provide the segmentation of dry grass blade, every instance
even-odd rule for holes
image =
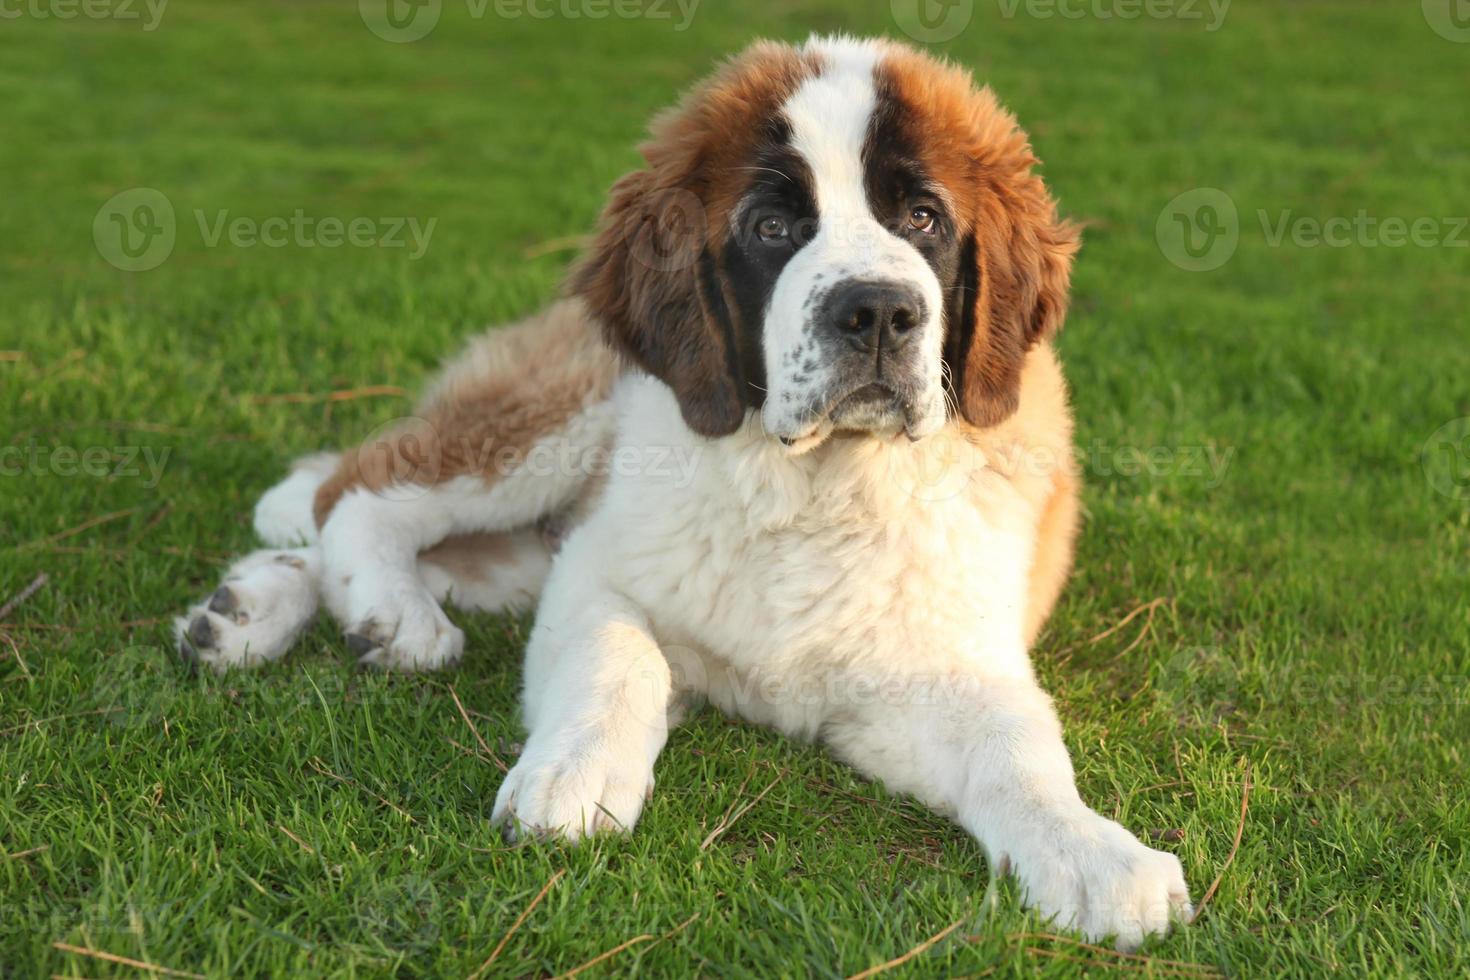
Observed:
[[[1031,946],[1024,947],[1026,954],[1076,963],[1098,969],[1107,969],[1139,973],[1149,976],[1159,976],[1189,978],[1200,980],[1224,976],[1217,971],[1203,967],[1182,969],[1159,965],[1154,961],[1135,962],[1121,959],[1102,960],[1087,956],[1080,956],[1060,951]]]
[[[72,537],[99,526],[129,517],[141,511],[142,507],[134,507],[93,518],[81,524],[59,533],[22,546],[21,549],[37,548],[46,546]]]
[[[850,976],[847,980],[861,980],[890,970],[922,954],[943,940],[952,933],[968,918],[968,914],[956,921],[900,956]]]
[[[376,397],[406,397],[408,393],[404,388],[388,385],[378,385],[359,388],[320,393],[305,392],[255,395],[250,398],[251,404],[300,404],[333,403]]]
[[[3,856],[8,860],[18,860],[45,852],[50,849],[50,845],[46,844],[37,847]]]
[[[107,624],[99,624],[87,626],[71,626],[56,624],[30,623],[21,623],[7,624],[7,629],[15,630],[71,633],[89,633],[120,629],[134,629],[161,625],[172,622],[171,617],[156,617],[145,619],[133,620]]]
[[[1242,840],[1247,817],[1251,788],[1251,765],[1247,762],[1243,778],[1242,797],[1239,820],[1231,848],[1221,869],[1201,899],[1190,920],[1191,925],[1198,920],[1213,897],[1225,874],[1235,858]]]
[[[0,638],[9,648],[9,655],[14,657],[23,675],[28,682],[34,683],[34,677],[21,653],[19,644],[8,632],[4,631],[4,626],[0,623]]]
[[[1115,959],[1129,961],[1139,964],[1174,970],[1193,971],[1205,976],[1220,976],[1218,969],[1210,965],[1171,960],[1134,953],[1127,953],[1093,944],[1071,937],[1049,932],[1016,933],[1006,937],[1009,941],[1040,940],[1067,944],[1089,952]]]
[[[703,841],[700,846],[700,851],[705,851],[737,821],[771,791],[780,781],[781,776],[779,773],[772,782],[751,800],[735,809],[737,803],[732,803],[716,826]],[[746,784],[742,783],[741,792]]]
[[[38,574],[27,586],[0,607],[0,624],[2,624],[11,613],[22,604],[27,601],[49,582],[49,576],[43,572]]]
[[[1094,636],[1087,641],[1088,645],[1095,644],[1119,631],[1140,615],[1152,611],[1161,605],[1169,601],[1168,597],[1158,597],[1133,609],[1120,621],[1108,629]]]
[[[696,913],[662,936],[645,934],[634,937],[574,968],[553,978],[553,980],[566,980],[587,970],[635,945],[648,942],[662,942],[681,932],[699,917],[700,913]]]
[[[534,259],[561,252],[582,249],[589,245],[593,236],[582,234],[551,239],[531,246],[523,250],[523,258],[528,259]]]
[[[24,731],[34,726],[38,728],[42,725],[56,721],[77,719],[109,713],[113,708],[100,708],[79,713],[50,716],[32,719],[22,724],[0,730],[0,736],[8,735]]]
[[[188,978],[192,980],[205,980],[203,975],[181,971],[114,954],[54,941],[53,947],[61,951],[105,961],[166,976]]]
[[[308,844],[301,838],[282,824],[277,824],[277,829],[279,830],[293,841],[305,852],[309,854],[316,854],[315,849]]]
[[[400,806],[387,799],[356,780],[336,774],[326,767],[319,758],[313,757],[308,763],[319,773],[344,784],[356,787],[413,823],[417,822],[414,816]]]
[[[477,980],[494,963],[512,937],[552,888],[566,873],[566,869],[560,869],[546,882],[538,893],[516,919],[494,948],[489,956],[466,980]]]
[[[508,767],[489,747],[476,728],[457,693],[453,685],[448,685],[453,700],[461,716],[470,730],[484,755],[489,758],[502,773],[508,773]]]

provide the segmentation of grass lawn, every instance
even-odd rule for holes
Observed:
[[[1181,976],[1444,975],[1470,973],[1470,716],[1470,453],[1470,234],[1454,220],[1470,214],[1470,46],[1437,34],[1417,2],[1239,2],[1222,21],[1104,17],[1110,0],[1069,5],[1083,17],[1042,16],[1051,5],[976,0],[969,28],[940,46],[992,83],[1030,129],[1062,208],[1089,225],[1062,347],[1075,390],[1089,516],[1074,580],[1034,656],[1064,719],[1087,800],[1180,856],[1197,900],[1220,879],[1200,920],[1130,960],[1050,936],[959,829],[798,743],[706,713],[673,735],[657,768],[658,792],[631,839],[508,847],[486,826],[503,759],[516,750],[518,659],[529,621],[460,614],[470,654],[457,672],[421,678],[357,676],[336,629],[321,623],[300,652],[258,673],[188,678],[175,665],[165,619],[213,587],[228,555],[252,547],[249,508],[295,454],[349,443],[410,408],[412,390],[467,337],[546,302],[653,110],[755,35],[800,39],[815,29],[899,34],[886,3],[712,1],[667,19],[511,18],[452,0],[431,35],[402,45],[374,37],[352,2],[177,2],[158,21],[40,16],[73,7],[34,0],[0,22],[0,606],[44,572],[47,584],[0,618],[0,977],[147,976],[117,957],[207,976],[469,976],[556,975],[610,953],[591,974],[845,976],[884,963],[957,926],[890,975],[1072,976],[1099,969]],[[154,188],[175,211],[173,251],[148,272],[116,269],[93,240],[136,214],[132,188]],[[304,228],[280,248],[229,233],[229,221],[278,217]],[[380,246],[328,247],[324,219],[367,218]],[[1393,244],[1388,219],[1428,219],[1418,243]]]

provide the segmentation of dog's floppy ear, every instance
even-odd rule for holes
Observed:
[[[687,426],[708,438],[731,434],[741,425],[745,409],[737,355],[708,240],[708,215],[702,198],[652,167],[628,174],[614,185],[591,250],[571,278],[570,290],[584,299],[591,313],[600,320],[611,343],[642,368],[668,385],[674,391]]]
[[[1057,218],[1055,205],[1039,177],[1030,172],[1030,153],[1006,173],[983,167],[973,228],[961,258],[962,289],[956,291],[945,352],[961,414],[972,426],[989,427],[1006,420],[1019,406],[1020,375],[1027,351],[1060,329],[1067,310],[1072,260],[1081,243],[1077,226]]]

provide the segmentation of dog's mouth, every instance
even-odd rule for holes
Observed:
[[[902,410],[903,402],[897,392],[887,385],[880,382],[871,382],[835,399],[825,414],[841,429],[844,420],[879,415],[889,415]]]
[[[809,415],[809,427],[796,436],[781,435],[780,440],[795,455],[814,448],[835,432],[847,432],[863,434],[906,433],[912,438],[918,438],[915,432],[920,426],[922,413],[914,400],[883,381],[871,381],[838,392],[815,406]]]

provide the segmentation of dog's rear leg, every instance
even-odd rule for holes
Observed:
[[[316,616],[321,591],[322,553],[319,546],[256,551],[234,563],[215,592],[175,621],[175,640],[183,658],[222,671],[234,667],[253,667],[282,657]],[[536,600],[550,570],[552,550],[541,531],[534,528],[500,534],[474,534],[451,538],[418,557],[417,575],[435,601],[474,611],[500,612],[529,608]],[[350,621],[344,610],[331,610],[344,625]]]
[[[182,657],[220,671],[233,667],[250,667],[282,657],[312,621],[318,610],[322,561],[312,509],[316,493],[338,466],[337,454],[319,454],[297,460],[287,478],[265,493],[256,506],[254,517],[255,531],[271,549],[256,551],[235,562],[225,574],[222,584],[204,601],[191,607],[184,616],[175,620],[175,641]]]
[[[463,651],[464,634],[448,620],[434,593],[445,579],[420,570],[418,556],[455,536],[527,534],[538,522],[582,503],[594,487],[586,454],[610,446],[615,423],[609,394],[621,368],[578,302],[562,302],[524,324],[491,332],[454,361],[409,422],[344,457],[336,473],[316,492],[315,514],[321,530],[324,596],[346,627],[348,645],[366,665],[409,671],[438,669],[456,662]],[[502,592],[493,586],[486,595],[462,597],[471,605],[502,604]]]

